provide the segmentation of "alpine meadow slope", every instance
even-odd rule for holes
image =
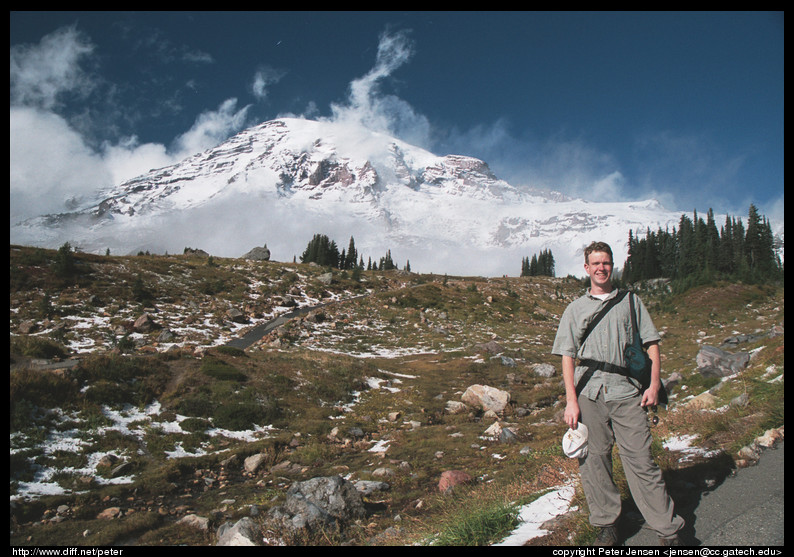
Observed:
[[[130,254],[145,251],[156,253],[181,253],[185,247],[199,248],[220,257],[239,257],[255,246],[266,244],[277,261],[293,261],[315,233],[325,234],[344,246],[352,235],[362,256],[377,259],[390,250],[399,267],[409,264],[417,272],[491,276],[518,276],[522,259],[546,249],[553,251],[556,275],[581,274],[583,248],[593,240],[608,241],[614,250],[616,266],[621,269],[626,258],[628,235],[676,227],[682,213],[666,210],[655,200],[636,202],[596,202],[567,198],[563,194],[515,187],[494,175],[485,161],[460,155],[439,156],[382,133],[373,132],[358,124],[281,117],[244,130],[216,147],[190,157],[177,164],[153,170],[113,188],[99,192],[93,200],[71,212],[39,216],[11,226],[10,243],[55,248],[67,241],[84,252]]]

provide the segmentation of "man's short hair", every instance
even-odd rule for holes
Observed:
[[[611,248],[606,242],[595,241],[585,248],[584,252],[584,256],[585,264],[589,264],[589,255],[594,252],[603,252],[608,254],[610,258],[610,261],[614,262],[613,256]]]

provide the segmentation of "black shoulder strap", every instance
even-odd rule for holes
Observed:
[[[595,316],[588,325],[579,343],[580,348],[583,345],[584,341],[604,316],[630,292],[628,290],[618,291],[618,293],[613,298],[609,300],[601,310]],[[596,369],[595,367],[591,367],[582,376],[576,386],[576,393],[577,397],[581,392],[585,385],[593,375]]]
[[[635,312],[634,304],[634,300],[633,296],[629,296],[630,305],[630,309],[632,325],[633,334],[635,338],[632,340],[636,341],[639,336],[639,331],[637,323],[637,318]]]
[[[618,291],[615,297],[609,300],[596,316],[592,319],[579,342],[579,346],[581,347],[585,340],[600,321],[611,309],[613,307],[623,299],[629,292],[628,290]]]

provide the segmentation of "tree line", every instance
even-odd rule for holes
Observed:
[[[313,262],[319,265],[342,270],[360,271],[365,270],[383,271],[399,269],[393,259],[390,250],[377,261],[373,262],[370,257],[365,267],[363,256],[360,256],[355,246],[355,241],[352,235],[347,248],[340,251],[335,241],[322,234],[315,234],[300,257],[301,263],[308,263]],[[410,271],[410,262],[406,261],[405,270]]]
[[[630,230],[628,241],[628,257],[621,275],[621,281],[627,284],[643,280],[658,278],[670,278],[680,290],[721,279],[736,280],[749,283],[776,281],[783,278],[783,266],[775,250],[774,239],[769,221],[751,204],[749,208],[746,228],[740,219],[729,216],[718,230],[712,209],[708,211],[705,222],[695,211],[692,218],[682,214],[678,226],[671,231],[658,229],[655,233],[648,228],[644,238],[637,238]]]

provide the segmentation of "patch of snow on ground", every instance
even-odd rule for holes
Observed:
[[[552,490],[529,504],[521,507],[519,515],[520,525],[500,543],[493,544],[497,546],[522,546],[531,539],[549,534],[548,530],[541,528],[542,524],[555,517],[564,514],[570,510],[570,505],[575,493],[575,486],[567,485]]]
[[[388,450],[390,442],[389,440],[380,440],[373,445],[367,452],[380,453],[384,453]]]
[[[717,455],[721,451],[711,451],[698,447],[693,447],[692,443],[697,439],[697,435],[682,435],[671,437],[663,443],[663,448],[670,451],[680,452],[682,455],[678,462],[686,462],[691,460],[695,457],[700,456],[708,458]]]
[[[107,454],[113,454],[120,459],[124,458],[122,454],[117,454],[112,451],[86,454],[87,464],[81,468],[66,468],[58,469],[38,464],[34,465],[35,471],[33,481],[20,481],[17,486],[16,494],[11,496],[11,500],[36,498],[40,496],[69,494],[72,490],[61,487],[53,478],[62,474],[91,477],[97,483],[101,485],[131,483],[135,480],[131,475],[107,479],[96,474],[96,467],[101,458]],[[133,425],[145,423],[166,433],[180,434],[185,433],[178,424],[187,417],[178,415],[174,421],[166,422],[155,421],[161,410],[160,402],[155,402],[141,409],[128,404],[117,410],[103,405],[102,410],[105,417],[112,421],[112,425],[88,432],[103,435],[108,431],[116,431],[124,435],[143,438],[146,429]],[[92,444],[84,439],[87,433],[74,428],[66,430],[50,432],[44,442],[38,445],[46,456],[62,452],[80,454],[85,446]],[[234,431],[217,428],[208,429],[206,433],[211,437],[220,436],[239,440],[252,441],[259,439],[273,428],[269,426],[255,426],[254,430]],[[183,448],[181,442],[176,442],[173,451],[166,451],[167,458],[197,457],[208,453],[200,448],[191,453]],[[19,433],[15,433],[10,436],[11,442],[10,454],[23,452],[25,443],[25,436]],[[77,420],[76,416],[69,416],[58,409],[55,413],[61,414],[60,421]]]

